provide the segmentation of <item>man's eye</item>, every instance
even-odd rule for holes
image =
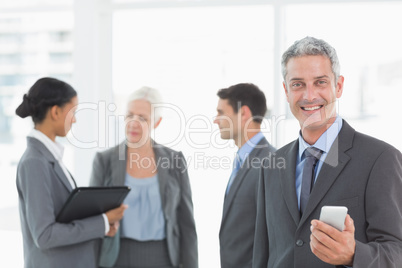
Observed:
[[[132,119],[133,117],[133,115],[126,115],[126,119]]]
[[[292,86],[295,87],[299,87],[303,84],[299,83],[293,83]]]

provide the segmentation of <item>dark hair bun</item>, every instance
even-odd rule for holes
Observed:
[[[16,110],[16,114],[22,118],[25,118],[31,115],[32,115],[32,107],[30,99],[27,94],[24,94],[23,98],[23,102],[20,104]]]
[[[28,116],[31,116],[34,123],[36,124],[41,122],[45,119],[47,112],[52,106],[56,105],[61,107],[67,103],[71,101],[71,99],[77,95],[76,91],[68,84],[60,80],[53,78],[49,77],[45,77],[36,81],[30,89],[27,94],[23,95],[23,101],[16,110],[16,114],[21,117],[24,118]]]

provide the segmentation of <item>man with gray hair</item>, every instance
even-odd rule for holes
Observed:
[[[253,257],[253,267],[307,267],[321,268],[328,267],[356,267],[373,268],[402,267],[402,156],[399,151],[387,143],[357,132],[336,113],[336,100],[342,96],[344,77],[340,75],[340,65],[334,48],[324,41],[311,37],[307,37],[294,43],[282,56],[283,85],[290,109],[299,122],[301,130],[298,139],[276,151],[276,157],[284,157],[287,166],[283,169],[263,167],[259,182],[256,228]],[[348,210],[343,229],[339,230],[319,220],[320,213],[322,206],[345,206]]]

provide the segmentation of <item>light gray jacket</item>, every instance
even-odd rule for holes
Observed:
[[[55,219],[68,197],[72,189],[68,180],[57,161],[43,143],[34,138],[27,137],[27,148],[20,161],[17,170],[17,187],[19,198],[19,207],[21,226],[23,238],[25,268],[52,268],[57,267],[74,268],[97,268],[98,255],[101,239],[105,233],[105,224],[102,215],[74,221],[68,224],[56,223]]]
[[[186,162],[183,154],[153,142],[153,147],[157,166],[158,178],[162,203],[162,207],[166,223],[166,235],[169,254],[173,266],[188,268],[198,268],[198,262],[197,237],[193,212],[193,206]],[[93,165],[93,170],[90,182],[91,186],[119,186],[124,185],[126,172],[127,158],[127,148],[124,142],[119,145],[103,152],[98,152],[95,157]],[[105,267],[112,267],[117,259],[118,255],[120,234],[118,234],[113,238],[106,237],[103,243],[101,255],[100,266]]]

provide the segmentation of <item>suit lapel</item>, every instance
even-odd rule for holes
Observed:
[[[167,212],[166,210],[167,206],[166,187],[170,176],[169,171],[169,167],[173,166],[173,163],[169,163],[168,167],[166,168],[164,163],[161,161],[166,161],[166,159],[169,159],[169,161],[174,161],[169,157],[171,156],[167,155],[161,146],[153,141],[153,147],[155,155],[155,158],[158,176],[158,180],[159,186],[162,205],[165,217]]]
[[[298,207],[298,203],[297,199],[295,182],[296,166],[296,162],[299,144],[298,140],[296,140],[285,154],[285,163],[287,163],[287,167],[284,169],[280,169],[281,174],[280,179],[281,177],[281,183],[283,196],[286,204],[291,215],[296,225],[298,225],[300,220],[300,213]]]
[[[165,196],[167,195],[166,191],[167,185],[171,176],[169,172],[169,168],[174,164],[170,163],[166,168],[166,163],[162,162],[167,160],[172,161],[171,156],[168,155],[161,145],[158,144],[154,141],[152,141],[152,147],[154,151],[155,155],[156,166],[158,170],[158,179],[159,187],[164,215],[167,215],[167,209],[168,205],[167,202],[169,199]],[[125,184],[126,173],[127,167],[127,161],[130,161],[130,157],[127,153],[127,147],[125,142],[123,142],[115,149],[119,151],[114,153],[120,157],[114,159],[114,161],[112,164],[112,170],[116,170],[116,180],[113,180],[113,185],[119,186]]]
[[[53,166],[56,174],[63,184],[69,191],[70,192],[72,191],[72,187],[70,183],[67,178],[58,162],[57,161],[53,163]]]
[[[29,145],[33,147],[37,150],[43,155],[45,159],[51,163],[57,176],[59,179],[69,192],[71,192],[72,188],[70,183],[67,178],[58,162],[54,157],[52,154],[46,147],[43,143],[35,138],[28,137],[27,140]]]
[[[241,167],[236,175],[232,184],[229,192],[225,197],[223,211],[222,222],[223,222],[236,195],[237,191],[238,191],[240,186],[247,175],[247,174],[252,167],[251,163],[250,162],[253,158],[258,157],[261,152],[259,148],[255,148],[246,159],[243,163]],[[257,145],[257,147],[259,146],[263,146],[268,143],[268,142],[265,137],[261,139],[261,140]]]
[[[170,156],[166,153],[162,146],[153,141],[152,140],[152,145],[155,155],[156,167],[157,165],[158,180],[163,210],[166,216],[167,199],[166,194],[166,187],[170,177],[169,168],[173,165],[170,162],[166,169],[166,163],[162,162],[168,160],[173,161]],[[127,161],[130,161],[130,157],[127,153],[127,147],[124,141],[115,150],[120,150],[114,154],[120,156],[114,159],[112,169],[116,171],[116,178],[114,185],[118,186],[125,184],[125,178]],[[124,148],[120,147],[124,145]]]
[[[224,220],[234,199],[235,199],[236,194],[240,186],[247,174],[250,169],[248,164],[249,160],[251,153],[249,156],[243,164],[236,175],[230,189],[229,193],[225,195],[223,211],[222,221]]]
[[[344,120],[343,122],[343,126],[338,136],[335,140],[322,166],[320,173],[319,173],[315,184],[311,193],[311,195],[300,223],[301,225],[307,219],[316,208],[321,200],[322,200],[346,165],[349,162],[350,158],[345,152],[351,148],[352,146],[354,134],[355,132],[353,128],[348,125]]]
[[[125,185],[125,179],[127,167],[127,161],[129,161],[130,157],[127,153],[127,147],[125,142],[123,142],[115,149],[119,151],[114,154],[120,156],[117,158],[113,158],[112,166],[111,169],[116,171],[116,179],[111,181],[112,182],[114,186],[118,186]]]

